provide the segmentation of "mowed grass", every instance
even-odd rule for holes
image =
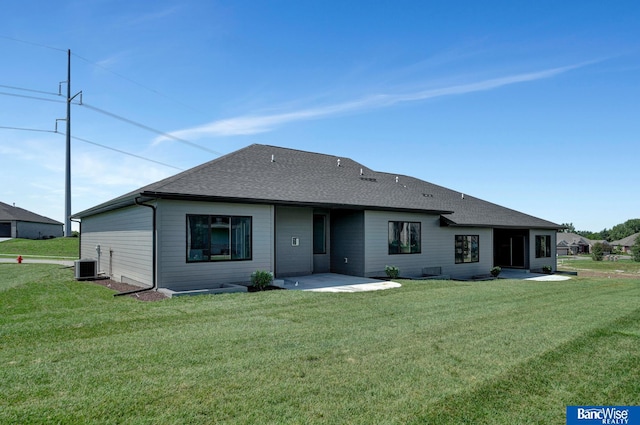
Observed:
[[[432,424],[564,424],[566,405],[639,405],[640,397],[640,282],[633,279],[576,279],[560,282],[498,280],[478,283],[443,281],[402,281],[402,288],[376,292],[344,294],[279,291],[175,298],[157,302],[141,302],[128,297],[114,297],[108,288],[73,280],[71,270],[53,266],[0,264],[0,281],[25,273],[20,284],[0,291],[0,423],[220,424]]]
[[[560,258],[558,261],[558,269],[566,271],[588,271],[638,274],[638,278],[640,278],[640,262],[636,262],[630,259],[620,259],[617,261],[610,261],[606,260],[600,261],[595,261],[589,256],[579,256],[577,257]]]
[[[16,257],[20,255],[24,258],[39,258],[41,257],[54,258],[77,259],[79,254],[79,238],[70,238],[58,238],[43,240],[17,239],[13,239],[0,242],[0,257]]]

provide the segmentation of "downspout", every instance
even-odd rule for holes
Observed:
[[[126,292],[118,293],[114,294],[114,297],[128,295],[148,291],[157,289],[156,274],[157,252],[156,242],[157,224],[156,215],[157,211],[156,206],[146,204],[139,202],[139,198],[135,198],[134,201],[136,205],[151,208],[153,212],[152,215],[152,286],[149,288],[144,288]]]
[[[81,244],[82,238],[82,224],[81,220],[79,220],[71,218],[70,221],[77,223],[78,223],[79,227],[78,238],[78,259],[80,259],[82,258],[81,254],[82,254],[81,246],[83,245]]]

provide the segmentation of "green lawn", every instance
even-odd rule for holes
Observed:
[[[638,273],[640,279],[640,262],[636,262],[630,259],[621,259],[617,261],[609,261],[605,260],[601,261],[595,261],[589,256],[580,256],[576,257],[562,257],[558,259],[558,270],[575,271],[587,271],[610,272]]]
[[[20,255],[24,258],[38,258],[42,257],[53,258],[77,259],[79,252],[79,238],[56,238],[45,240],[13,239],[0,242],[0,257],[16,257]]]
[[[478,283],[443,281],[403,281],[403,288],[384,291],[346,294],[278,291],[175,298],[157,302],[141,302],[128,297],[114,297],[108,288],[72,280],[72,270],[50,265],[0,264],[0,282],[19,279],[19,283],[0,287],[0,424],[56,423],[220,424],[326,424],[564,424],[566,405],[640,405],[640,281],[629,279],[576,279],[560,282],[498,280]]]

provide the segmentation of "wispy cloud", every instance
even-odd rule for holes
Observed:
[[[126,23],[129,25],[136,25],[150,22],[165,18],[173,15],[181,9],[181,7],[176,5],[176,6],[169,7],[164,9],[151,12],[134,17],[129,19]]]
[[[402,103],[419,101],[447,96],[464,94],[495,89],[509,85],[545,79],[585,66],[594,62],[585,62],[577,64],[528,73],[507,76],[470,83],[405,93],[372,95],[355,100],[331,105],[272,114],[256,115],[249,115],[214,121],[204,125],[180,130],[170,133],[175,137],[191,140],[207,137],[216,137],[246,135],[268,132],[283,124],[299,121],[317,119],[370,109],[388,107]],[[164,136],[154,139],[154,144],[170,139]]]

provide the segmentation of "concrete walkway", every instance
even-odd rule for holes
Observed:
[[[571,277],[566,275],[550,274],[532,273],[528,271],[524,270],[514,269],[503,269],[499,276],[500,278],[509,279],[525,280],[540,281],[563,281],[571,279]]]
[[[382,290],[401,287],[401,284],[394,282],[368,278],[344,275],[332,273],[322,273],[305,276],[293,277],[275,280],[273,285],[288,289],[318,292],[340,292],[345,293],[371,291]]]
[[[401,284],[394,282],[362,277],[351,276],[332,273],[320,273],[311,275],[278,279],[274,280],[274,285],[287,289],[321,292],[339,292],[346,293],[382,290],[401,287]],[[524,270],[510,269],[503,269],[500,278],[521,280],[544,281],[562,281],[571,279],[570,276],[554,274],[550,275],[546,274],[532,273]]]

